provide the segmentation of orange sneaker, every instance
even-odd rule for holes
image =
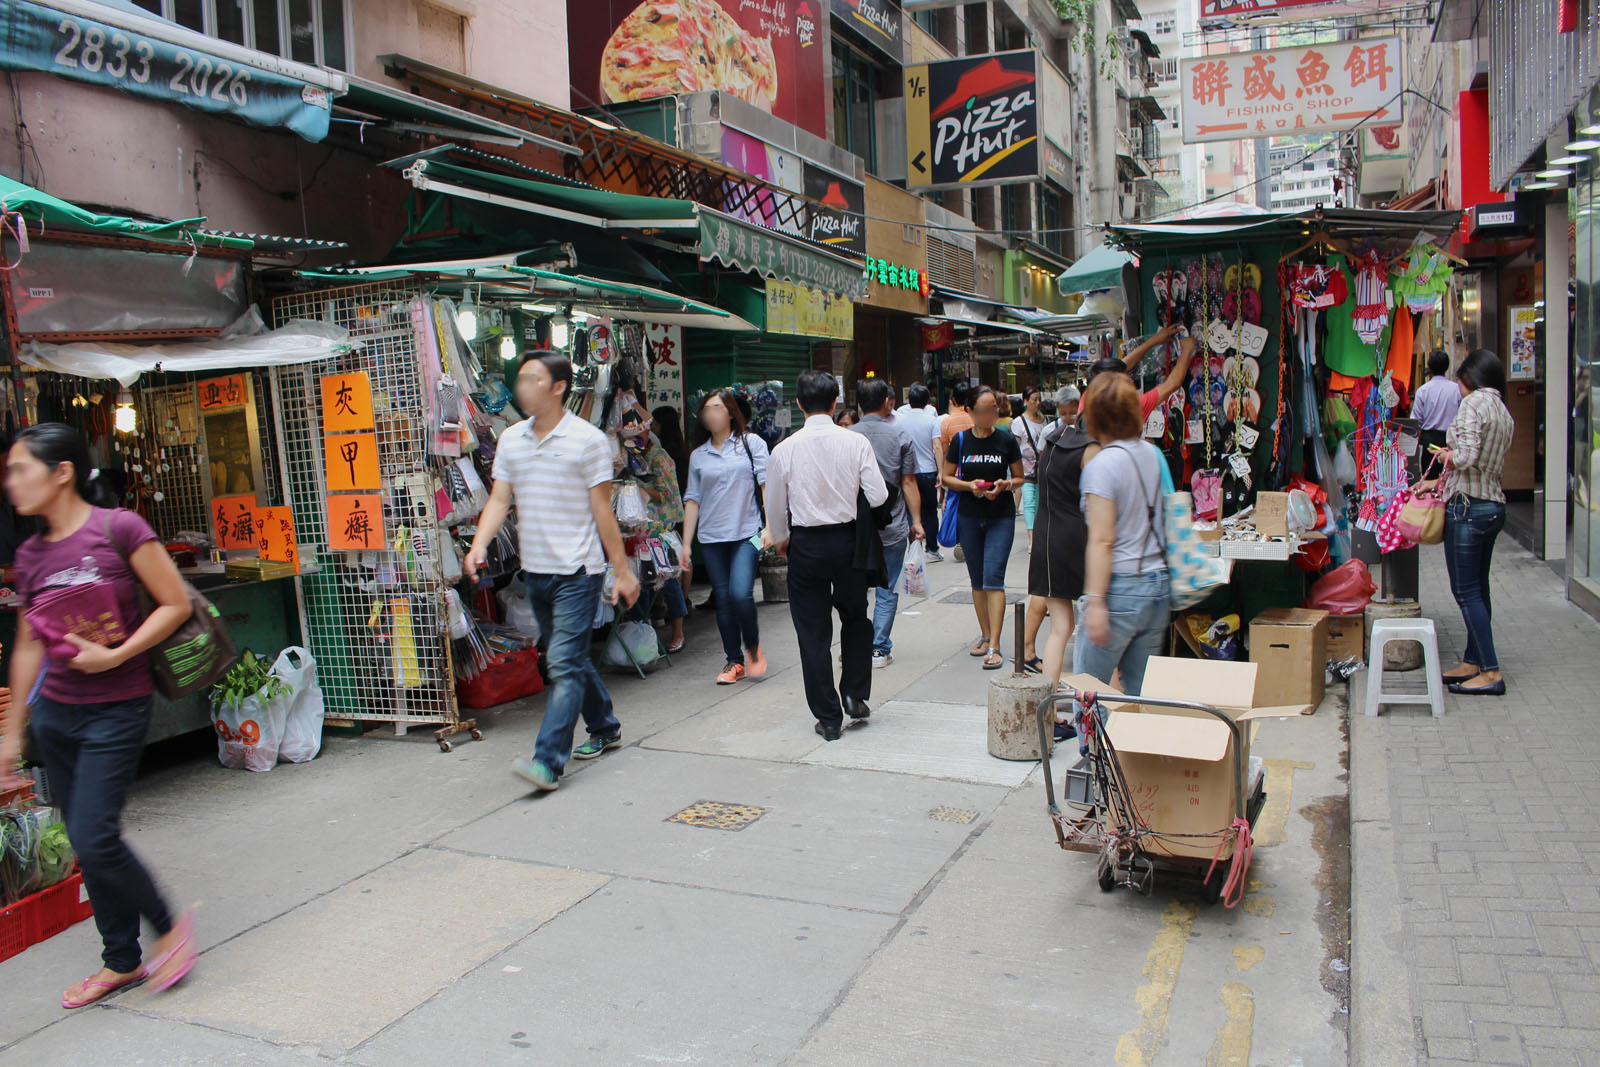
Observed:
[[[746,670],[743,664],[729,663],[717,677],[716,682],[720,685],[730,685],[735,683],[746,676]]]
[[[767,662],[759,645],[747,650],[748,676],[753,679],[762,678],[767,668]]]

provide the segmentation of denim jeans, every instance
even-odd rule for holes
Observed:
[[[672,621],[685,618],[688,613],[687,601],[680,580],[675,577],[665,582],[661,587],[660,594],[663,600],[668,621]]]
[[[909,547],[909,540],[903,540],[884,547],[885,567],[889,580],[889,586],[876,588],[874,594],[873,637],[873,652],[887,655],[893,650],[890,636],[898,606],[898,595],[894,587],[899,581]]]
[[[1446,564],[1452,591],[1463,615],[1467,636],[1462,662],[1478,665],[1483,671],[1500,670],[1493,640],[1489,572],[1494,543],[1506,520],[1505,504],[1457,494],[1447,502],[1444,544]]]
[[[926,552],[939,552],[938,533],[940,515],[938,495],[939,477],[937,473],[917,474],[920,499],[920,517],[924,530]]]
[[[1106,646],[1097,645],[1088,637],[1088,627],[1082,623],[1086,616],[1087,602],[1080,602],[1078,609],[1079,626],[1075,636],[1074,669],[1109,684],[1114,671],[1120,670],[1121,692],[1139,695],[1148,658],[1160,654],[1165,643],[1170,619],[1170,583],[1167,571],[1162,567],[1139,574],[1112,574],[1106,598],[1110,635]]]
[[[1005,586],[1005,574],[1015,535],[1015,515],[981,517],[958,514],[959,541],[968,571],[971,588],[975,590],[1003,590]]]
[[[706,569],[714,591],[717,622],[728,663],[741,664],[745,662],[744,649],[755,649],[759,644],[759,633],[753,591],[758,562],[758,551],[748,540],[727,542],[700,542]]]
[[[152,698],[145,696],[118,702],[76,705],[59,703],[41,695],[32,706],[33,729],[52,788],[61,805],[69,839],[77,855],[103,945],[103,964],[117,973],[130,973],[140,966],[140,918],[149,921],[158,935],[165,935],[173,926],[171,913],[147,870],[120,836],[121,811],[137,770],[150,719]]]
[[[611,738],[619,736],[622,729],[612,710],[612,701],[590,657],[591,636],[604,575],[590,575],[581,571],[571,575],[527,574],[528,596],[542,634],[546,635],[545,661],[550,687],[534,757],[559,777],[572,751],[576,723],[581,714],[591,738]]]

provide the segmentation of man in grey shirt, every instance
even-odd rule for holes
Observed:
[[[880,531],[889,585],[875,589],[872,666],[879,669],[892,663],[890,635],[898,605],[898,595],[894,589],[904,564],[910,538],[922,539],[924,535],[921,513],[917,451],[911,436],[904,427],[894,424],[893,389],[883,379],[868,379],[859,388],[856,396],[864,418],[851,430],[868,438],[887,486],[900,486],[900,494],[894,505],[892,521]]]

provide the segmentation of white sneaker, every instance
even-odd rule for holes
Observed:
[[[892,657],[889,653],[876,651],[872,654],[872,668],[877,669],[886,667],[893,662]]]
[[[944,558],[943,554],[937,550],[926,554],[925,559],[929,562],[942,562]]]

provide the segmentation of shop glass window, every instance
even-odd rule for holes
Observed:
[[[864,159],[868,173],[876,173],[875,132],[875,109],[879,96],[879,69],[862,54],[835,38],[833,72],[834,143]]]
[[[139,8],[209,36],[299,62],[342,70],[350,69],[347,0],[133,0]]]
[[[1573,582],[1584,585],[1590,592],[1600,592],[1600,511],[1595,493],[1600,492],[1600,184],[1591,168],[1583,169],[1569,198],[1574,224],[1574,275],[1576,302],[1572,336],[1571,427],[1572,467],[1570,500],[1570,575]]]
[[[1063,231],[1068,224],[1064,207],[1064,199],[1061,193],[1054,189],[1046,187],[1040,187],[1041,240],[1044,246],[1059,255],[1065,255],[1067,234]]]
[[[1000,188],[1001,218],[1002,230],[1016,236],[1026,236],[1033,228],[1030,216],[1029,203],[1030,185],[1007,185]]]

